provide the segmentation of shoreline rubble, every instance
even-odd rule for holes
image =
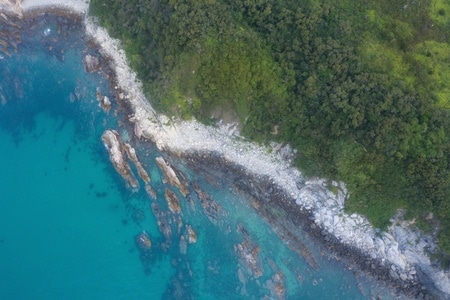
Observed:
[[[117,84],[116,89],[121,91],[122,95],[118,100],[123,100],[132,112],[129,121],[134,125],[134,132],[138,139],[147,139],[153,141],[158,149],[178,155],[189,153],[208,153],[222,157],[226,162],[231,162],[241,171],[256,177],[269,178],[271,184],[281,189],[303,210],[307,211],[312,217],[311,223],[326,236],[331,236],[342,245],[359,251],[372,261],[380,263],[374,267],[389,269],[391,280],[412,283],[424,284],[428,281],[433,282],[438,297],[450,299],[450,277],[449,270],[444,270],[434,266],[425,249],[434,249],[436,246],[431,237],[412,228],[406,222],[394,218],[394,224],[385,232],[378,233],[370,224],[366,218],[357,214],[347,214],[344,210],[344,204],[347,194],[344,183],[333,183],[338,189],[337,195],[330,191],[326,180],[305,178],[278,152],[269,154],[266,148],[247,142],[243,138],[230,134],[226,126],[216,128],[208,127],[193,120],[174,122],[165,116],[156,114],[142,92],[142,86],[128,65],[125,54],[118,41],[111,38],[106,31],[89,18],[85,18],[86,34],[94,39],[100,48],[100,52],[111,60],[111,68],[115,71]],[[26,0],[22,1],[0,0],[0,11],[13,12],[23,16],[24,12],[30,13],[37,10],[60,9],[86,15],[89,6],[88,1],[76,0]],[[12,3],[22,7],[12,6],[10,11],[4,6]]]

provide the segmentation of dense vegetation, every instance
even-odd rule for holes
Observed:
[[[325,176],[345,181],[351,193],[346,209],[366,214],[375,226],[384,228],[399,207],[407,208],[409,218],[415,218],[422,228],[432,230],[439,226],[439,241],[442,249],[450,251],[450,33],[450,3],[444,0],[405,1],[395,0],[336,1],[328,0],[91,0],[91,11],[114,36],[121,39],[133,68],[137,71],[152,102],[159,109],[187,118],[193,115],[203,121],[210,121],[211,117],[235,116],[242,124],[244,134],[257,141],[275,140],[288,142],[298,149],[297,165],[308,174]]]

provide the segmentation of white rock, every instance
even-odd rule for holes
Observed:
[[[402,270],[404,270],[406,266],[406,261],[405,263],[404,255],[401,254],[397,248],[391,247],[387,249],[387,251],[386,256],[389,261],[394,264]]]

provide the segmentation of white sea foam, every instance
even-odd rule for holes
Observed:
[[[450,278],[448,270],[443,270],[433,267],[425,251],[425,247],[435,247],[434,242],[427,240],[426,236],[401,224],[397,223],[389,228],[388,232],[378,234],[365,217],[355,214],[350,215],[344,212],[344,203],[347,193],[344,183],[332,183],[340,190],[336,195],[329,190],[327,181],[323,179],[305,179],[297,169],[293,168],[280,152],[271,153],[271,149],[248,142],[243,138],[232,135],[226,127],[212,127],[201,124],[194,120],[187,121],[173,120],[161,114],[156,114],[142,92],[142,85],[128,65],[125,54],[118,41],[111,38],[104,29],[96,25],[93,19],[86,18],[86,32],[97,40],[103,54],[109,56],[113,61],[120,89],[127,93],[122,96],[129,101],[134,112],[130,119],[135,125],[135,134],[154,140],[159,149],[179,152],[196,151],[213,151],[221,154],[227,159],[256,174],[269,176],[274,183],[285,189],[300,206],[311,211],[315,219],[315,223],[347,245],[359,248],[372,258],[392,265],[391,269],[396,271],[390,276],[398,277],[403,280],[412,279],[416,272],[414,267],[419,267],[434,282],[436,287],[450,297]],[[84,14],[88,9],[88,2],[83,0],[24,0],[21,6],[24,10],[47,6],[65,7]]]

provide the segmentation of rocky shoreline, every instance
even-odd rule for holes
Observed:
[[[341,257],[345,258],[351,267],[361,272],[365,272],[388,284],[399,293],[412,298],[450,298],[450,283],[448,271],[440,269],[432,264],[423,248],[427,247],[432,250],[435,246],[431,238],[413,229],[400,218],[389,228],[389,232],[376,232],[365,218],[356,214],[348,215],[343,210],[344,201],[347,196],[345,185],[341,183],[330,183],[338,192],[331,192],[329,183],[322,179],[307,179],[290,166],[289,149],[283,148],[268,155],[268,149],[247,142],[240,137],[234,135],[231,127],[214,128],[205,126],[194,121],[184,122],[179,121],[175,122],[164,116],[156,114],[146,100],[136,76],[128,67],[125,55],[118,42],[110,38],[104,29],[98,27],[91,19],[85,19],[87,33],[95,42],[106,59],[104,60],[114,72],[112,84],[118,100],[126,114],[131,130],[138,139],[144,139],[156,144],[159,149],[183,159],[195,170],[207,174],[207,169],[212,167],[230,175],[236,188],[251,196],[252,205],[270,224],[278,226],[282,223],[274,217],[271,209],[275,208],[284,211],[289,221],[307,231],[311,236]],[[62,5],[63,1],[38,1],[37,7],[28,6],[26,13],[30,14],[48,12],[65,15],[84,15],[86,11],[84,6],[78,10],[73,7]],[[293,234],[287,225],[277,234],[282,235]],[[297,252],[308,257],[300,246]]]
[[[386,283],[399,293],[408,297],[428,299],[436,298],[450,299],[450,284],[448,272],[433,266],[423,247],[433,248],[433,240],[428,236],[422,235],[416,229],[412,230],[401,220],[387,232],[377,232],[364,217],[356,214],[349,215],[344,212],[344,201],[348,194],[343,183],[332,182],[333,186],[338,189],[337,195],[331,192],[327,181],[323,179],[306,179],[295,169],[290,166],[289,147],[282,147],[276,152],[269,155],[267,149],[250,143],[238,136],[234,135],[233,127],[208,127],[195,121],[174,121],[163,115],[158,115],[151,107],[143,94],[135,75],[126,64],[122,50],[116,41],[110,39],[102,28],[94,26],[87,30],[99,43],[104,55],[110,57],[117,76],[113,88],[116,92],[117,99],[128,116],[130,132],[134,132],[136,138],[154,143],[157,148],[176,157],[182,157],[186,160],[196,161],[196,165],[214,166],[224,171],[232,169],[234,173],[248,179],[247,184],[242,182],[241,188],[258,200],[264,206],[277,204],[279,208],[287,212],[290,220],[298,222],[320,242],[331,248],[342,257],[347,257],[349,263],[361,271],[365,272]],[[261,201],[268,196],[258,193],[258,184],[277,191],[276,201]]]
[[[401,271],[393,277],[393,264],[386,264],[379,260],[370,258],[360,249],[343,244],[335,237],[316,225],[314,215],[309,211],[296,204],[294,199],[280,187],[273,183],[269,177],[250,173],[245,169],[238,165],[226,160],[223,156],[217,153],[209,153],[192,151],[177,156],[187,163],[195,172],[213,180],[222,180],[226,178],[229,184],[247,195],[250,199],[253,208],[273,227],[279,228],[278,234],[286,241],[295,239],[295,232],[290,232],[290,229],[295,228],[305,231],[318,243],[322,244],[330,256],[334,259],[344,260],[350,269],[354,270],[355,276],[363,273],[387,284],[397,295],[417,299],[430,299],[441,296],[436,291],[422,284],[420,278],[424,274],[411,273],[409,278],[401,279]],[[283,218],[283,223],[275,214],[280,210],[286,213],[286,218]],[[211,179],[211,177],[217,176],[217,172],[227,175]],[[291,226],[284,224],[288,219]],[[296,244],[302,243],[296,239]],[[300,254],[307,260],[304,254]]]
[[[432,239],[415,230],[411,230],[401,220],[387,232],[377,232],[364,217],[354,214],[349,216],[342,210],[346,195],[345,185],[341,183],[333,183],[339,190],[337,196],[330,191],[327,181],[323,179],[306,180],[295,171],[289,168],[281,168],[294,178],[301,178],[295,182],[295,192],[275,180],[272,176],[256,172],[244,164],[234,161],[227,152],[197,145],[190,147],[182,140],[172,148],[170,142],[162,143],[158,136],[148,132],[145,127],[137,125],[141,119],[136,117],[136,109],[130,101],[123,101],[122,104],[129,113],[130,131],[139,132],[135,137],[155,144],[159,149],[168,153],[174,158],[189,162],[190,167],[200,173],[207,174],[206,169],[211,168],[219,170],[229,178],[242,178],[235,182],[236,187],[251,196],[251,200],[260,203],[252,206],[274,227],[283,228],[278,233],[283,240],[283,235],[292,235],[293,231],[277,222],[276,218],[270,212],[271,205],[286,212],[288,220],[292,221],[294,225],[299,226],[340,258],[344,259],[355,273],[362,272],[385,283],[400,297],[419,299],[450,299],[449,295],[442,290],[447,291],[448,274],[431,263],[424,249],[433,247]],[[164,117],[150,122],[155,126],[162,126],[164,134],[170,130],[183,128],[184,124],[173,124]],[[200,125],[195,125],[187,131],[195,132]],[[341,231],[349,234],[343,237],[334,233]],[[302,197],[306,198],[306,203],[298,200]],[[238,152],[246,154],[245,150],[239,149]],[[284,176],[276,171],[275,176]],[[203,141],[208,141],[210,137],[205,137]],[[264,191],[271,191],[267,195]],[[295,250],[301,254],[302,250]]]

